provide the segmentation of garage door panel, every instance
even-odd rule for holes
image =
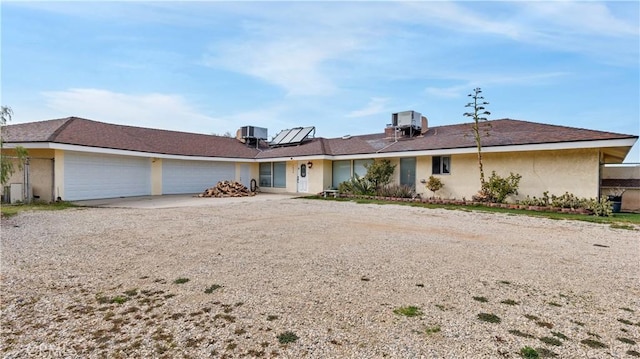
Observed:
[[[198,193],[203,191],[208,188],[212,187],[219,181],[235,179],[235,164],[230,162],[183,161],[179,160],[163,160],[162,178],[163,190],[164,194]]]
[[[64,157],[65,187],[65,200],[77,200],[147,195],[151,195],[151,169],[150,160],[146,158],[122,156],[77,153],[67,152]]]

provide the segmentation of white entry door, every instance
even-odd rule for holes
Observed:
[[[298,192],[308,192],[308,170],[307,163],[305,162],[299,162],[298,168],[297,191]]]

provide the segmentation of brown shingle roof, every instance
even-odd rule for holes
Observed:
[[[471,123],[453,125],[441,126],[429,128],[424,135],[411,138],[399,138],[397,142],[392,138],[385,138],[384,134],[360,136],[355,136],[345,140],[339,138],[328,140],[334,155],[378,152],[382,153],[412,151],[465,148],[475,148],[475,142],[470,129]],[[491,125],[488,137],[483,130],[482,137],[482,143],[483,147],[536,144],[567,142],[637,138],[637,136],[552,125],[507,119],[489,121]]]
[[[470,124],[462,124],[432,127],[422,136],[395,139],[386,137],[384,133],[330,139],[315,138],[295,146],[256,149],[245,145],[233,138],[173,131],[110,124],[73,117],[69,118],[5,126],[3,135],[5,142],[47,142],[174,155],[259,159],[319,155],[347,155],[447,149],[476,147],[470,131]],[[506,119],[490,121],[491,127],[489,136],[483,137],[483,147],[622,139],[637,139],[638,136]]]
[[[233,138],[209,135],[118,125],[72,117],[66,119],[20,124],[7,126],[4,137],[6,142],[52,142],[66,144],[164,154],[194,156],[243,158],[253,158],[257,154],[257,150],[246,146]]]

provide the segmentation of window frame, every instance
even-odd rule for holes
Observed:
[[[263,162],[259,164],[259,186],[269,188],[286,188],[286,170],[287,164],[284,160],[280,162]]]
[[[281,162],[272,162],[272,188],[286,188],[286,173],[287,163],[283,161]]]
[[[444,156],[432,156],[432,175],[451,175],[451,155],[446,155]]]
[[[273,171],[271,162],[264,162],[259,164],[259,186],[262,187],[272,187],[273,182],[272,179],[272,175]]]

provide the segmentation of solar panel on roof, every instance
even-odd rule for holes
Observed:
[[[302,129],[301,127],[297,127],[299,128],[294,128],[290,130],[290,131],[283,139],[280,144],[291,144],[293,139]]]
[[[296,144],[300,143],[308,137],[311,132],[315,130],[315,127],[311,126],[312,127],[299,127],[291,129],[283,130],[270,142],[270,146],[280,146]]]
[[[314,129],[314,127],[304,127],[306,128],[302,128],[290,142],[291,143],[295,143],[302,142]]]
[[[283,138],[288,134],[289,134],[290,130],[283,130],[274,138],[273,139],[270,144],[273,145],[277,145],[281,143]]]

